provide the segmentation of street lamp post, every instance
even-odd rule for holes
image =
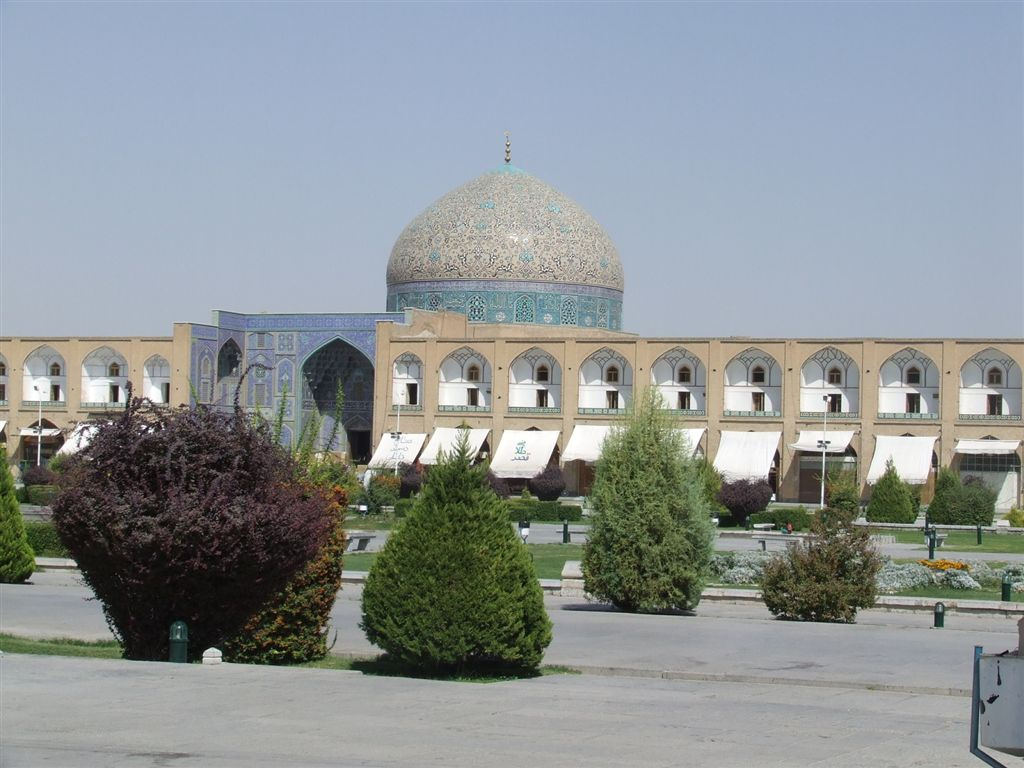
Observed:
[[[397,478],[399,471],[399,463],[397,455],[399,450],[401,437],[400,423],[401,409],[401,399],[396,404],[397,409],[396,424],[396,430],[392,437],[395,444],[395,459],[394,474]]]
[[[824,408],[823,413],[823,430],[822,439],[818,441],[818,445],[822,450],[821,483],[819,509],[824,509],[825,495],[826,455],[828,446],[831,442],[827,440],[827,431],[828,395],[823,395]]]
[[[38,406],[37,429],[37,467],[41,466],[41,448],[42,426],[42,391],[38,385],[33,385],[33,389],[38,393],[37,400]]]

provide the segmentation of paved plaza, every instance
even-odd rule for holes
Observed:
[[[930,615],[866,610],[854,626],[790,623],[773,620],[761,605],[703,602],[695,615],[627,615],[576,599],[549,597],[545,601],[556,629],[544,662],[582,668],[586,673],[483,685],[374,677],[346,672],[233,665],[207,666],[5,655],[0,662],[3,702],[0,766],[235,767],[250,766],[566,766],[980,766],[967,750],[972,646],[998,651],[1017,646],[1014,618],[950,615],[945,629],[932,629]],[[0,585],[2,631],[41,637],[60,635],[92,638],[108,636],[99,606],[71,572],[44,572],[29,585]],[[374,653],[358,627],[360,586],[346,583],[332,614],[338,654]]]

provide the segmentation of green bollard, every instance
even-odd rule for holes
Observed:
[[[1001,600],[1008,603],[1011,599],[1011,583],[1009,574],[1004,574],[1001,584]]]
[[[977,544],[980,545],[982,544],[982,526],[978,523],[976,530],[977,540]]]
[[[169,640],[169,661],[175,663],[187,663],[188,659],[188,629],[186,623],[180,620],[174,622],[171,626]]]
[[[936,543],[936,530],[932,527],[928,532],[928,560],[934,560],[934,554]]]
[[[937,602],[934,607],[934,620],[933,624],[934,628],[943,628],[944,624],[945,606],[943,602]]]
[[[571,540],[570,535],[569,528],[569,524],[568,520],[563,520],[562,543],[565,544],[569,544]]]

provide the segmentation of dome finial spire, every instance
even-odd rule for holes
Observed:
[[[505,133],[505,163],[510,165],[511,159],[511,148],[510,135],[507,130]]]

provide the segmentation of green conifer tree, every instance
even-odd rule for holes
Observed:
[[[537,668],[551,639],[551,625],[544,608],[543,596],[530,555],[511,527],[505,506],[489,488],[485,467],[472,465],[465,437],[456,449],[432,468],[406,519],[393,532],[371,568],[364,587],[362,602],[362,626],[369,640],[397,659],[426,672],[443,673],[500,667],[527,670]]]
[[[933,522],[948,522],[945,518],[950,507],[955,501],[962,488],[959,476],[948,467],[942,467],[939,471],[936,481],[934,496],[928,508],[929,519]]]
[[[914,523],[916,516],[913,499],[909,490],[900,478],[892,460],[888,459],[885,472],[875,484],[869,502],[866,513],[867,520],[873,522]]]
[[[711,501],[706,494],[707,482],[698,464],[686,456],[680,436],[662,406],[660,393],[649,387],[622,428],[613,430],[606,439],[596,469],[590,500],[593,511],[590,537],[584,549],[582,568],[587,592],[600,599],[607,600],[623,610],[643,612],[694,608],[698,603],[708,574],[714,539]]]
[[[12,475],[7,460],[6,448],[0,446],[0,515],[0,583],[22,583],[31,576],[35,567],[34,554],[28,541],[19,503],[17,499]]]

